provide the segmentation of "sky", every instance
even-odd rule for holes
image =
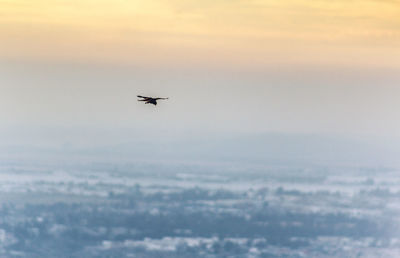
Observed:
[[[109,63],[116,64],[133,64],[150,67],[159,66],[217,66],[256,69],[266,65],[284,64],[349,66],[356,65],[363,66],[397,68],[399,64],[400,18],[400,3],[396,0],[355,0],[351,1],[299,0],[274,1],[270,0],[199,1],[189,0],[150,0],[146,1],[106,0],[84,0],[80,1],[48,0],[29,1],[25,0],[0,0],[1,57],[7,59],[40,61]]]
[[[77,1],[55,0],[0,0],[0,115],[2,119],[0,130],[3,140],[22,141],[52,137],[59,140],[76,134],[85,139],[92,137],[92,141],[101,141],[106,135],[110,141],[122,133],[131,137],[177,137],[201,134],[252,134],[274,132],[303,133],[322,133],[352,135],[367,135],[386,138],[400,137],[399,101],[400,89],[400,1],[396,0],[285,0],[216,0],[212,1],[176,0],[83,0]],[[136,94],[171,97],[156,107],[142,105],[136,101]]]

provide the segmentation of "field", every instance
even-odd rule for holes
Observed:
[[[72,164],[64,163],[2,161],[0,169],[1,213],[0,228],[0,255],[8,257],[379,257],[394,257],[400,254],[400,236],[399,223],[400,179],[398,170],[384,167],[330,166],[238,166],[226,163],[217,164],[128,162],[76,162]]]

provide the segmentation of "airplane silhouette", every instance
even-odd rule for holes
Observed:
[[[157,105],[157,100],[165,100],[169,98],[161,98],[157,97],[153,98],[154,97],[148,97],[137,95],[138,98],[141,98],[137,100],[140,101],[144,101],[146,105],[147,104],[150,104]]]

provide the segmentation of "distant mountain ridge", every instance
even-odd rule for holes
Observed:
[[[33,152],[37,155],[54,155],[68,157],[86,157],[103,159],[117,157],[128,160],[137,159],[153,161],[165,160],[178,161],[250,163],[263,164],[297,164],[301,163],[310,164],[350,164],[383,165],[395,162],[398,151],[395,147],[384,144],[375,144],[367,140],[360,140],[334,135],[310,134],[268,133],[262,134],[244,134],[231,136],[211,135],[179,139],[164,138],[158,139],[144,137],[139,139],[136,136],[134,140],[111,144],[101,143],[81,145],[77,142],[71,142],[55,148],[24,146],[1,147],[1,152],[24,153],[28,155]]]

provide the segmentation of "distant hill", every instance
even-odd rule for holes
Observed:
[[[264,133],[266,134],[243,134],[231,136],[215,135],[193,137],[182,139],[176,139],[164,138],[160,139],[146,138],[137,139],[111,144],[103,143],[81,144],[73,142],[56,147],[48,147],[37,145],[27,146],[23,145],[13,146],[4,146],[0,148],[0,155],[16,155],[20,157],[38,157],[42,156],[74,160],[74,158],[96,160],[118,159],[131,161],[136,160],[182,162],[224,162],[240,164],[287,165],[311,164],[334,165],[388,165],[397,164],[398,144],[376,143],[368,139],[356,139],[334,135],[308,134]]]

